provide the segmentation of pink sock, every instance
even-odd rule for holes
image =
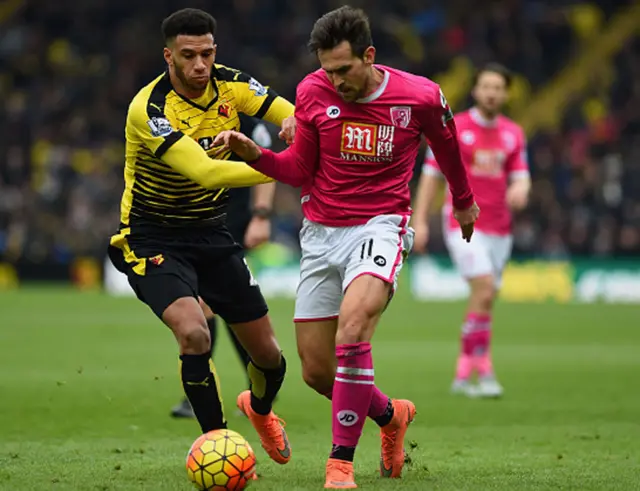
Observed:
[[[391,418],[393,409],[388,407],[391,401],[389,397],[383,393],[374,385],[372,397],[367,416],[374,420],[388,416]],[[327,398],[327,399],[332,400],[333,389],[321,395]],[[392,413],[388,415],[389,411]]]
[[[368,411],[370,407],[374,389],[374,374],[370,343],[343,344],[336,347],[336,354],[338,365],[332,396],[332,422],[333,442],[334,446],[355,448],[360,438]]]
[[[468,356],[480,356],[486,353],[489,348],[491,333],[491,316],[487,314],[481,314],[469,313],[466,318],[462,330],[462,344],[461,342],[462,353]]]
[[[484,362],[479,364],[475,361],[473,362],[479,370],[481,376],[488,374],[487,369],[491,370],[491,366],[489,352],[491,336],[491,314],[483,314],[469,313],[463,325],[461,344],[461,359],[465,358],[464,364],[459,359],[458,367],[463,372],[468,369],[469,373],[473,367],[472,360],[485,360]],[[487,365],[486,360],[490,361]]]
[[[488,352],[484,355],[483,355],[475,360],[476,369],[478,370],[478,374],[480,377],[493,376],[493,370],[492,361],[490,356]]]
[[[458,358],[457,362],[456,371],[456,380],[465,380],[469,378],[473,370],[473,362],[471,356],[461,353]]]
[[[372,397],[370,406],[367,414],[371,419],[376,420],[381,417],[386,415],[389,410],[390,398],[382,392],[374,385]]]

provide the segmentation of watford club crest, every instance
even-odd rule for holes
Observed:
[[[228,118],[230,114],[231,110],[231,107],[229,103],[225,102],[219,106],[218,110],[218,114],[223,117]]]
[[[160,266],[164,261],[164,258],[162,254],[159,254],[159,255],[149,258],[148,261],[156,266]]]

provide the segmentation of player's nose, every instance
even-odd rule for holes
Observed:
[[[335,88],[338,89],[344,84],[344,78],[334,74],[332,77],[332,82]]]
[[[196,60],[194,67],[195,70],[200,72],[201,71],[205,71],[206,69],[206,65],[204,61],[201,57],[197,57]]]

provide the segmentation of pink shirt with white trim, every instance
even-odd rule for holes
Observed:
[[[382,65],[376,65],[385,75],[377,90],[367,97],[354,102],[343,101],[322,69],[311,73],[298,85],[295,112],[297,127],[294,144],[283,152],[275,153],[265,149],[261,158],[251,164],[259,171],[279,181],[302,188],[302,207],[304,215],[311,221],[328,226],[350,226],[362,224],[379,215],[394,214],[409,216],[411,200],[409,186],[423,134],[427,137],[441,164],[441,168],[450,185],[453,201],[461,210],[470,207],[474,199],[461,157],[455,125],[451,111],[438,85],[427,79]]]
[[[512,120],[501,115],[490,121],[483,118],[475,107],[455,116],[462,157],[467,170],[477,203],[481,211],[475,229],[487,233],[499,235],[507,235],[511,233],[512,216],[506,202],[506,193],[510,180],[523,177],[529,177],[529,171],[526,148],[526,138],[522,128]],[[441,175],[438,159],[428,150],[423,167],[423,173]],[[460,228],[453,217],[450,192],[443,212],[447,215],[447,224],[450,229]]]

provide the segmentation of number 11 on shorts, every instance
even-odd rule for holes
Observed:
[[[373,253],[373,245],[374,241],[373,239],[369,239],[362,244],[361,250],[361,254],[360,256],[361,260],[364,260],[365,258],[369,259],[372,257]]]

